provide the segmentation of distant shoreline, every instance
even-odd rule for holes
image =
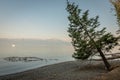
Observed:
[[[105,74],[109,74],[105,69],[104,65],[102,61],[93,61],[90,63],[89,61],[81,63],[80,61],[66,61],[68,62],[63,62],[55,64],[45,66],[34,69],[29,70],[22,72],[8,75],[2,76],[0,76],[0,80],[89,80],[87,79],[95,80],[92,78],[97,78],[95,77],[99,78],[100,76],[104,76],[104,74],[107,75]],[[120,61],[114,61],[109,63],[113,65],[113,66],[118,65],[120,65]],[[103,79],[99,79],[97,80],[101,80]],[[118,80],[120,79],[115,79]],[[111,78],[110,80],[112,80]]]

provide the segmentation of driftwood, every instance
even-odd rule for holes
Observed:
[[[110,54],[104,54],[107,60],[109,60],[120,59],[120,53],[114,53]],[[103,59],[99,58],[101,59],[90,59],[96,61],[101,61]],[[99,56],[100,58],[100,55],[96,55]]]

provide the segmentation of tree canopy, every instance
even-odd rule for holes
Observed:
[[[98,22],[99,17],[97,16],[93,18],[90,18],[89,15],[89,10],[86,11],[82,13],[82,10],[77,7],[79,6],[74,4],[76,3],[69,3],[68,1],[67,6],[67,8],[66,9],[69,14],[68,19],[70,23],[69,24],[68,33],[69,31],[69,36],[70,36],[72,40],[72,44],[74,48],[75,51],[74,52],[73,57],[77,59],[81,59],[83,60],[87,59],[92,55],[97,54],[95,53],[99,53],[99,50],[101,50],[105,52],[108,51],[110,51],[110,49],[115,48],[113,47],[117,45],[117,42],[118,38],[114,37],[111,33],[107,33],[106,30],[106,28],[104,28],[100,30],[98,30],[99,24],[100,26],[99,20]]]

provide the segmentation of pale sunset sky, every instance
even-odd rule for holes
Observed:
[[[69,26],[68,25],[69,23],[67,18],[68,14],[66,10],[65,11],[66,5],[66,0],[0,0],[0,38],[18,38],[20,39],[24,38],[24,39],[28,38],[33,39],[58,39],[68,41],[70,38],[68,36],[67,30]],[[89,9],[90,11],[90,16],[93,17],[97,15],[99,15],[100,19],[99,17],[100,24],[101,22],[100,28],[105,27],[107,27],[107,31],[112,32],[114,33],[117,29],[116,18],[114,15],[114,11],[111,10],[111,8],[113,8],[109,0],[68,0],[71,2],[75,2],[83,12],[84,11]]]

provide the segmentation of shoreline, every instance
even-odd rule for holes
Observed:
[[[18,73],[30,70],[45,66],[54,64],[64,62],[66,61],[64,59],[63,61],[61,60],[54,60],[52,59],[45,61],[46,60],[42,61],[33,61],[29,62],[17,61],[19,62],[15,61],[17,62],[7,61],[3,59],[5,58],[1,58],[0,63],[1,63],[0,68],[1,68],[0,71],[0,76],[5,76],[6,75]],[[74,61],[72,60],[66,60],[67,61]]]
[[[91,64],[90,61],[85,62],[81,63],[80,61],[67,61],[65,62],[55,63],[55,64],[43,66],[38,68],[33,69],[25,71],[12,74],[4,75],[5,76],[0,76],[0,80],[86,80],[90,79],[88,80],[98,77],[96,76],[100,76],[104,74],[107,74],[107,70],[106,72],[104,65],[102,61],[91,61]],[[109,62],[113,65],[115,65],[119,63],[120,66],[120,63],[117,61],[114,62]]]
[[[20,74],[18,73],[23,73],[27,71],[35,70],[40,68],[49,66],[62,63],[67,62],[72,62],[70,61],[64,61],[62,62],[54,63],[41,66],[37,67],[35,67],[21,71],[11,73],[2,75],[0,75],[0,77],[6,76]]]
[[[0,78],[4,76],[15,75],[20,73],[24,73],[24,72],[36,70],[41,68],[50,66],[59,64],[63,63],[64,64],[65,63],[72,62],[74,61],[62,61],[64,62],[52,63],[54,64],[49,64],[35,68],[28,69],[26,70],[13,73],[2,75],[0,75]]]

